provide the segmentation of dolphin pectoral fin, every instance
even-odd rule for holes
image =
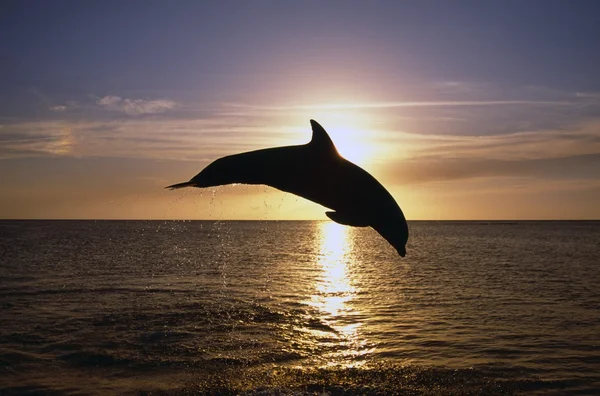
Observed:
[[[327,211],[325,214],[332,220],[337,223],[344,225],[358,227],[364,227],[369,226],[368,222],[363,218],[342,213],[335,211]]]

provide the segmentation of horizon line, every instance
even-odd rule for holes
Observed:
[[[211,222],[240,222],[244,221],[251,222],[313,222],[317,221],[322,222],[329,222],[336,223],[329,219],[153,219],[151,218],[147,219],[123,218],[125,219],[113,218],[26,218],[0,218],[0,222],[7,221],[147,221],[192,222],[196,221]],[[545,221],[550,222],[565,221],[600,221],[600,218],[594,219],[540,219],[530,218],[528,219],[419,219],[405,220],[408,222],[429,222],[433,221],[440,222],[532,222],[534,221],[538,222]]]

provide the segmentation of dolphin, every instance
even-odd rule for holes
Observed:
[[[360,227],[372,227],[395,248],[400,256],[405,257],[408,237],[408,227],[404,214],[390,193],[371,175],[363,169],[341,156],[324,128],[314,120],[310,120],[312,131],[312,139],[308,144],[264,149],[227,156],[215,160],[189,181],[168,186],[167,189],[177,189],[187,187],[196,187],[203,188],[237,183],[246,184],[262,184],[297,195],[331,209],[325,213],[333,221],[344,225]]]

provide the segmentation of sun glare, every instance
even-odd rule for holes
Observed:
[[[350,161],[360,165],[363,165],[371,160],[376,154],[377,150],[370,136],[368,122],[355,114],[350,114],[347,112],[340,113],[330,110],[326,110],[321,112],[317,112],[313,117],[323,126],[330,136],[336,147],[340,155]]]
[[[321,320],[337,332],[338,342],[345,347],[335,355],[347,364],[347,359],[361,356],[369,352],[365,347],[367,341],[359,334],[362,323],[352,319],[361,314],[353,304],[358,292],[349,262],[353,248],[350,228],[331,222],[325,221],[318,224],[319,242],[319,249],[318,264],[321,270],[321,275],[315,285],[315,291],[310,304],[321,312]],[[352,361],[350,365],[361,364],[356,361]],[[338,364],[340,359],[334,359]]]
[[[345,128],[335,129],[334,127],[330,132],[331,137],[340,155],[350,161],[357,164],[364,165],[371,157],[373,153],[370,145],[365,140],[359,138],[360,133],[356,130]]]
[[[322,280],[318,286],[322,296],[321,303],[321,308],[325,310],[328,314],[334,317],[347,310],[346,304],[352,297],[354,290],[349,278],[346,258],[349,248],[349,237],[348,232],[349,228],[333,222],[324,222],[320,224],[321,242],[319,261],[323,271]]]

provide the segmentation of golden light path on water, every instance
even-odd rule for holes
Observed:
[[[319,251],[317,265],[321,273],[316,282],[313,295],[310,304],[321,313],[320,320],[335,331],[335,341],[333,346],[336,351],[327,364],[354,366],[359,365],[357,361],[350,360],[371,352],[365,348],[367,340],[362,337],[360,331],[362,323],[358,318],[361,314],[356,305],[352,304],[358,293],[358,279],[356,279],[356,272],[352,271],[351,260],[353,245],[351,228],[332,222],[322,222],[318,224]]]

